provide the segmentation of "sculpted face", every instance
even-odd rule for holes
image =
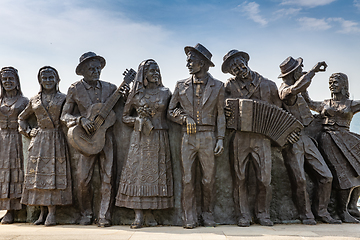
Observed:
[[[295,70],[294,71],[294,78],[296,82],[302,75],[303,73],[303,66],[302,64]]]
[[[1,73],[1,77],[2,85],[5,90],[6,91],[10,91],[16,89],[17,85],[16,77],[15,76],[12,72],[6,71],[5,71]]]
[[[146,78],[149,83],[158,83],[160,79],[160,71],[158,65],[155,63],[151,63],[149,67],[146,74]]]
[[[336,77],[331,77],[329,80],[329,88],[332,94],[341,93],[342,87],[340,82],[338,78]]]
[[[199,72],[204,64],[202,60],[194,54],[188,54],[186,67],[188,68],[190,74],[195,74]]]
[[[236,57],[232,59],[230,63],[230,73],[235,76],[237,76],[243,78],[247,78],[249,74],[250,71],[248,67],[246,62],[240,57]]]
[[[51,70],[42,70],[40,74],[40,83],[43,89],[50,90],[54,89],[56,87],[57,81],[55,73]]]
[[[96,59],[95,59],[91,61],[88,61],[85,65],[83,69],[83,73],[84,79],[89,80],[95,81],[100,79],[101,67],[100,61]]]

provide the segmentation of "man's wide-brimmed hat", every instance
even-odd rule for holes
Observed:
[[[279,68],[280,66],[281,73],[278,77],[278,78],[282,78],[289,74],[298,68],[303,63],[303,59],[300,57],[295,60],[295,59],[290,56],[284,60],[280,65]]]
[[[194,47],[188,46],[187,45],[184,49],[184,50],[187,55],[189,53],[187,52],[194,51],[202,55],[205,59],[209,61],[211,67],[213,67],[216,65],[211,61],[212,55],[209,50],[204,47],[204,46],[199,43]]]
[[[106,64],[106,62],[104,58],[98,55],[97,55],[93,52],[86,52],[80,57],[78,66],[76,68],[76,74],[78,75],[82,75],[82,73],[83,65],[88,61],[92,59],[97,59],[99,60],[101,65],[101,69],[103,69]]]
[[[241,51],[235,50],[231,50],[223,57],[222,72],[225,73],[229,73],[230,71],[230,66],[229,64],[231,59],[238,56],[241,57],[248,62],[250,58],[248,54],[248,53]]]

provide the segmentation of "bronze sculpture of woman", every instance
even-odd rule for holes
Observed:
[[[360,186],[360,135],[354,133],[349,131],[351,121],[354,114],[360,111],[360,101],[349,100],[348,79],[344,73],[333,73],[329,79],[329,88],[331,92],[331,99],[325,100],[321,102],[311,100],[307,94],[303,94],[311,109],[321,114],[323,120],[322,127],[322,131],[319,137],[319,147],[333,175],[333,185],[337,191],[338,201],[338,214],[343,222],[352,223],[360,222],[348,213],[348,205],[351,194],[354,188]]]
[[[142,62],[139,66],[134,85],[131,91],[124,108],[123,117],[123,122],[134,128],[131,136],[129,152],[128,151],[127,160],[122,171],[115,205],[128,208],[135,210],[135,221],[132,223],[131,228],[141,228],[144,224],[144,215],[143,210],[148,209],[164,209],[173,207],[173,182],[168,133],[168,128],[166,116],[167,108],[171,95],[171,91],[163,86],[158,65],[154,60],[150,59]]]
[[[66,95],[59,91],[58,86],[60,79],[56,69],[49,66],[43,66],[38,73],[38,79],[40,86],[40,92],[32,98],[26,108],[19,116],[19,126],[20,132],[31,139],[24,184],[24,189],[21,200],[21,204],[41,206],[41,213],[35,225],[44,224],[47,226],[56,225],[55,213],[57,205],[67,205],[72,204],[72,190],[70,168],[68,149],[64,134],[62,131],[60,119],[61,111],[65,101]],[[28,120],[34,114],[37,120],[37,127],[31,127]],[[46,205],[49,211],[46,217]]]
[[[22,139],[21,135],[18,131],[18,124],[17,120],[18,116],[28,103],[28,99],[22,95],[19,79],[18,70],[12,67],[3,67],[0,72],[0,81],[1,88],[0,103],[0,210],[8,210],[0,223],[7,224],[13,223],[14,219],[14,210],[19,210],[23,207],[20,202],[22,192],[24,175],[23,170],[23,158]]]

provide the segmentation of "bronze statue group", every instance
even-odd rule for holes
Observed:
[[[201,225],[215,227],[214,213],[216,157],[223,153],[226,128],[230,128],[230,159],[233,182],[233,195],[239,227],[247,227],[255,221],[263,226],[273,226],[270,216],[271,188],[271,149],[274,139],[268,132],[275,134],[281,133],[285,139],[281,147],[299,217],[303,224],[314,225],[318,221],[334,224],[347,223],[359,223],[360,215],[356,204],[359,197],[360,175],[360,136],[349,131],[350,123],[354,114],[360,111],[360,101],[349,100],[348,77],[342,73],[333,73],[329,79],[330,99],[319,102],[310,99],[307,90],[315,73],[326,70],[326,62],[318,62],[309,72],[303,72],[303,59],[288,57],[280,65],[282,84],[278,90],[275,83],[249,68],[248,64],[250,57],[246,52],[231,50],[223,57],[222,72],[232,74],[225,84],[209,75],[209,68],[215,66],[211,59],[213,54],[200,43],[193,47],[184,47],[190,77],[177,82],[173,93],[163,85],[159,66],[152,58],[141,62],[136,73],[132,70],[127,72],[123,82],[118,88],[111,83],[100,80],[100,74],[106,63],[104,58],[92,52],[83,53],[75,73],[83,78],[69,86],[67,95],[60,92],[58,87],[60,78],[56,68],[49,66],[40,67],[38,74],[40,92],[29,100],[22,95],[18,71],[12,67],[3,67],[0,72],[1,87],[0,106],[0,210],[8,210],[0,223],[7,224],[14,222],[14,211],[22,209],[23,205],[40,206],[41,212],[34,225],[56,225],[56,206],[73,204],[73,194],[77,196],[80,217],[76,222],[82,225],[90,225],[94,219],[91,184],[96,163],[99,167],[101,197],[97,222],[100,227],[111,227],[111,205],[133,209],[136,216],[130,228],[145,227],[144,210],[153,209],[169,209],[174,207],[174,188],[168,131],[170,120],[182,126],[181,155],[182,190],[181,197],[183,227],[190,229]],[[113,127],[116,117],[112,109],[121,97],[125,103],[121,121],[133,129],[130,138],[130,147],[124,160],[116,195],[113,196],[115,134]],[[257,188],[253,219],[249,206],[247,189],[250,164],[254,170]],[[316,189],[311,203],[306,187],[305,164],[314,179]],[[332,189],[336,194],[338,202],[337,208],[339,219],[334,219],[327,210]],[[197,165],[201,170],[201,201],[197,201],[195,191]],[[77,150],[78,158],[76,169],[70,169],[69,145]],[[20,134],[30,138],[25,171],[23,159],[22,138]],[[321,123],[321,132],[316,140],[309,127],[316,119]],[[72,184],[78,184],[78,191],[72,192]],[[72,182],[71,173],[76,174],[76,183]],[[315,118],[310,109],[319,113]],[[228,105],[235,102],[236,107]],[[229,126],[235,123],[235,129]]]

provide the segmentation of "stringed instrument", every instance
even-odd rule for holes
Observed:
[[[127,70],[123,73],[124,79],[122,83],[114,93],[109,97],[105,103],[97,103],[92,105],[87,111],[86,117],[92,122],[94,126],[94,130],[91,132],[89,132],[83,128],[80,124],[69,128],[68,131],[68,139],[70,144],[81,153],[87,156],[93,155],[99,153],[103,148],[105,144],[105,135],[108,128],[115,124],[116,120],[116,113],[112,110],[115,105],[121,96],[121,94],[119,91],[126,83],[129,84],[134,80],[136,74],[136,70],[130,69],[131,70],[125,69]]]

